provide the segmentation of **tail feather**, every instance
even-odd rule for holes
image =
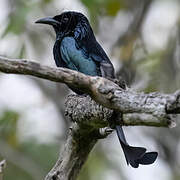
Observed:
[[[121,145],[124,153],[125,155],[126,160],[127,164],[129,164],[133,167],[138,167],[138,165],[139,163],[135,160],[140,159],[144,156],[144,155],[146,151],[146,149],[141,147],[133,147],[128,145],[124,145],[123,142]]]
[[[158,155],[158,153],[156,152],[147,152],[149,153],[145,153],[145,154],[142,158],[137,160],[139,164],[146,165],[154,163],[154,162],[156,159]]]
[[[129,165],[129,163],[132,167],[137,168],[139,167],[139,164],[145,165],[152,164],[156,159],[158,154],[156,153],[158,152],[150,152],[146,153],[146,148],[141,147],[137,147],[129,146],[125,138],[125,136],[122,127],[118,125],[118,126],[115,127],[119,140],[125,156],[127,164]]]

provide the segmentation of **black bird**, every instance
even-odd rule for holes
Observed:
[[[111,62],[106,54],[103,49],[97,41],[95,37],[92,29],[87,18],[81,13],[72,11],[69,11],[53,17],[49,17],[38,20],[36,23],[46,24],[51,25],[54,29],[56,33],[56,39],[53,50],[54,57],[57,67],[63,67],[78,71],[87,75],[104,77],[110,79],[114,79],[115,77],[114,68]],[[157,152],[150,152],[146,153],[146,149],[142,147],[133,147],[128,145],[125,138],[122,127],[115,124],[115,128],[128,165],[129,163],[132,167],[137,168],[141,164],[145,165],[151,164],[156,160],[157,156]],[[80,90],[70,87],[72,90],[78,94],[84,94]]]

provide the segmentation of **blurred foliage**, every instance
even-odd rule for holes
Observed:
[[[98,22],[98,17],[105,16],[112,16],[112,17],[116,16],[119,11],[124,8],[125,8],[125,5],[124,0],[90,0],[92,1],[86,0],[80,0],[86,7],[87,8],[90,15],[91,23],[95,30],[97,30],[96,29]]]
[[[9,1],[10,7],[11,11],[10,9],[9,15],[8,24],[4,31],[2,37],[6,36],[9,33],[13,33],[17,35],[22,34],[25,30],[28,14],[30,13],[35,6],[35,4],[29,3],[32,1],[16,0],[13,2]]]
[[[119,21],[122,27],[127,27],[123,33],[115,32],[116,39],[111,46],[112,55],[119,67],[117,74],[123,76],[127,81],[129,85],[138,90],[142,90],[146,92],[158,91],[163,92],[173,92],[180,87],[180,23],[175,24],[167,43],[164,48],[151,51],[148,50],[148,44],[144,42],[143,35],[143,30],[144,22],[151,6],[155,2],[159,2],[163,3],[166,1],[152,0],[79,0],[89,12],[91,22],[99,35],[103,34],[104,30],[99,28],[100,21],[112,29],[116,29]],[[59,142],[53,143],[42,144],[34,139],[27,139],[22,142],[19,139],[18,125],[21,114],[11,110],[6,110],[0,114],[0,159],[7,159],[7,166],[4,176],[6,180],[15,180],[24,179],[28,180],[41,179],[44,177],[54,164],[57,158],[59,151]],[[55,37],[52,32],[34,25],[36,18],[52,15],[62,10],[61,3],[63,1],[47,0],[5,0],[8,5],[8,12],[4,22],[5,27],[1,31],[0,38],[5,41],[16,37],[16,42],[12,40],[8,46],[7,50],[2,54],[16,58],[27,58],[30,53],[35,53],[37,57],[36,60],[44,58],[44,53],[47,49],[47,43]],[[180,139],[179,126],[176,130],[170,131],[163,130],[160,128],[156,129],[156,133],[147,131],[144,133],[152,137],[157,144],[160,151],[160,156],[168,166],[172,176],[172,180],[179,179],[180,175],[179,170],[180,164],[178,150],[178,144]],[[111,168],[115,169],[118,172],[122,172],[120,166],[116,169],[106,157],[106,150],[99,147],[92,152],[87,162],[83,168],[80,175],[79,180],[85,180],[104,179],[103,172]],[[47,97],[51,101],[57,106],[61,106],[62,102],[60,104],[58,100],[64,99],[63,93],[59,94],[60,90],[54,91],[56,85],[51,84],[45,83],[37,83],[37,85]],[[113,31],[103,36],[107,41],[111,41],[111,37],[115,36]],[[62,115],[63,111],[61,107],[57,107],[58,114]],[[120,18],[119,14],[127,15],[129,18]],[[13,51],[10,55],[9,48],[13,45]],[[15,157],[19,158],[24,160],[17,162]],[[174,0],[173,2],[177,2],[179,6],[179,2]],[[112,24],[113,20],[117,23]],[[109,40],[106,36],[110,36]],[[28,166],[29,170],[25,167]]]
[[[81,1],[88,9],[90,13],[91,14],[95,16],[99,15],[100,14],[106,15],[109,16],[114,16],[118,13],[120,9],[125,7],[124,2],[123,0],[110,0],[112,1],[106,0],[91,0],[93,1],[85,0],[81,0]]]
[[[39,34],[35,33],[33,29],[34,22],[28,20],[32,18],[34,14],[39,14],[39,15],[43,14],[43,9],[47,9],[45,8],[53,2],[53,0],[41,0],[37,1],[31,0],[28,1],[24,0],[18,0],[10,1],[12,0],[7,0],[7,4],[9,4],[8,15],[6,21],[7,23],[5,28],[1,34],[0,36],[3,40],[4,39],[10,35],[12,35],[12,34],[17,37],[19,41],[17,47],[14,47],[14,52],[17,52],[16,53],[12,55],[17,57],[15,58],[24,58],[27,54],[26,50],[26,46],[30,45],[35,47],[34,49],[41,51],[41,49],[45,49],[43,45],[43,43],[39,45],[36,41],[42,42],[39,37]]]
[[[24,179],[28,180],[32,180],[31,176],[27,173],[25,172],[20,168],[19,168],[12,164],[8,162],[7,162],[8,164],[5,170],[4,171],[4,179],[10,180],[11,179],[17,180],[22,179],[22,180]]]
[[[5,111],[4,112],[0,118],[0,137],[4,139],[9,144],[15,147],[18,145],[17,132],[17,123],[19,118],[19,114],[13,111],[7,110]]]
[[[56,161],[56,160],[58,156],[59,149],[59,145],[54,143],[48,144],[41,144],[39,143],[34,139],[23,142],[18,141],[18,134],[17,127],[19,119],[19,114],[16,112],[10,110],[6,110],[1,116],[0,114],[0,138],[1,136],[0,143],[0,158],[2,159],[6,159],[7,161],[7,167],[4,174],[6,180],[15,179],[13,180],[25,179],[29,180],[42,178],[42,177],[46,175],[46,174]],[[44,172],[44,174],[38,175],[35,174],[37,173],[30,174],[30,172],[34,172],[33,168],[36,168],[31,166],[28,168],[32,168],[32,170],[28,170],[22,169],[22,167],[27,167],[27,164],[23,164],[27,161],[31,161],[37,166],[40,167],[40,172]],[[11,157],[16,156],[16,159]],[[18,164],[17,160],[19,160]]]
[[[26,4],[27,3],[18,3],[17,7],[14,9],[19,9],[17,10],[12,11],[9,15],[9,21],[8,25],[5,30],[3,36],[7,35],[9,33],[13,33],[18,35],[19,34],[23,33],[23,32],[25,28],[26,22],[26,18],[30,10]],[[18,22],[17,20],[18,18]]]
[[[100,151],[97,150],[93,152],[92,151],[91,155],[90,155],[88,160],[82,170],[82,172],[78,178],[78,180],[84,180],[84,178],[85,176],[87,180],[94,179],[102,179],[103,177],[103,171],[106,171],[106,168],[108,171],[108,163],[106,159],[105,157],[104,159],[104,154]]]
[[[20,152],[19,160],[20,162],[22,158],[21,155],[26,158],[30,161],[34,162],[35,165],[36,163],[36,167],[33,167],[29,165],[29,170],[26,171],[26,170],[21,167],[27,167],[27,164],[24,164],[23,161],[18,163],[14,162],[10,157],[5,157],[0,155],[1,159],[4,158],[7,160],[7,167],[4,172],[4,176],[6,180],[15,179],[13,180],[26,179],[30,180],[39,179],[43,179],[43,177],[47,175],[46,174],[52,167],[56,161],[56,160],[58,156],[59,149],[59,145],[55,144],[41,144],[37,143],[34,141],[27,141],[26,143],[20,144],[19,145],[18,152]],[[40,171],[35,173],[34,172],[34,168],[38,167],[40,168],[35,170]],[[14,149],[13,145],[11,148]]]

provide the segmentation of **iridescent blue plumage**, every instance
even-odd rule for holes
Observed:
[[[93,76],[101,76],[100,72],[96,65],[95,61],[82,50],[84,49],[77,49],[76,42],[74,38],[72,37],[66,37],[64,38],[63,39],[61,43],[60,50],[60,51],[62,59],[66,64],[67,68],[78,71],[85,74]]]

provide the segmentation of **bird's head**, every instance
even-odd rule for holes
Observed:
[[[93,34],[92,29],[90,26],[88,19],[81,13],[72,11],[68,11],[58,15],[57,15],[53,17],[48,17],[37,20],[36,23],[47,24],[53,26],[54,29],[57,35],[59,34],[63,34],[65,36],[73,36],[78,39],[82,39],[87,36],[88,36],[89,32]]]

